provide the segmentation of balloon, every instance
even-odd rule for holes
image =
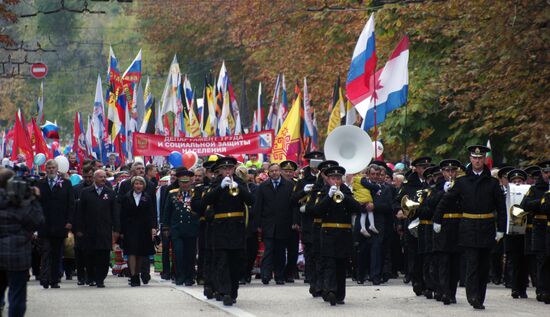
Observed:
[[[135,156],[137,157],[134,157],[134,163],[138,163],[139,162],[144,164],[144,160],[143,157],[139,156]]]
[[[403,170],[405,169],[405,165],[401,162],[400,162],[396,164],[394,170]]]
[[[383,154],[384,150],[384,146],[383,145],[380,141],[376,141],[376,144],[373,140],[373,147],[377,148],[376,149],[376,155],[379,157]]]
[[[46,156],[42,153],[37,153],[34,158],[34,164],[38,166],[39,166],[43,165],[46,161]]]
[[[218,156],[216,155],[211,155],[208,157],[208,161],[216,161],[218,160]]]
[[[176,151],[172,151],[168,157],[168,159],[169,163],[174,167],[180,167],[182,164],[182,154]]]
[[[388,162],[388,163],[385,164],[393,171],[395,170],[395,167],[393,163]]]
[[[198,156],[195,152],[191,151],[188,152],[185,152],[182,157],[182,161],[184,166],[188,169],[190,169],[198,164]]]
[[[78,174],[72,174],[69,179],[70,180],[72,185],[75,186],[77,185],[81,182],[82,178],[83,177]]]
[[[70,146],[66,146],[63,150],[63,154],[67,155],[70,151],[71,153],[72,147]]]
[[[59,149],[59,143],[57,141],[53,141],[51,144],[51,146],[52,150],[56,150]]]
[[[56,159],[53,159],[57,162],[58,166],[58,171],[62,173],[67,173],[69,169],[69,163],[68,159],[64,156],[61,155],[54,158]]]

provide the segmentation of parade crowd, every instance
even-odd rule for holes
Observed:
[[[436,163],[429,157],[420,157],[405,165],[373,161],[360,173],[351,176],[336,161],[326,160],[322,151],[306,153],[303,166],[291,161],[276,163],[263,162],[255,155],[248,155],[248,160],[241,162],[230,156],[209,156],[201,159],[201,164],[192,168],[161,166],[139,160],[121,165],[113,154],[107,164],[93,160],[77,162],[75,153],[68,153],[69,172],[60,173],[57,160],[47,160],[44,172],[34,174],[23,164],[4,159],[0,173],[0,280],[2,305],[9,300],[10,316],[23,316],[25,311],[26,283],[32,273],[45,289],[59,289],[62,278],[75,281],[79,286],[104,288],[111,264],[111,254],[117,250],[122,252],[128,269],[119,272],[133,288],[150,282],[152,255],[162,254],[161,278],[185,286],[202,285],[206,297],[230,306],[237,302],[239,287],[259,278],[263,284],[309,283],[309,293],[333,305],[345,304],[346,280],[377,285],[402,277],[415,294],[447,305],[457,303],[456,292],[458,285],[466,286],[466,301],[476,309],[484,309],[487,283],[503,284],[510,289],[512,298],[526,298],[529,282],[535,287],[538,302],[550,303],[550,160],[523,170],[512,166],[491,170],[485,164],[486,146],[470,146],[468,164],[450,158]],[[506,197],[509,184],[531,184],[519,207],[524,211],[525,232],[520,234],[508,232]],[[16,217],[11,197],[16,178],[28,182],[31,191],[15,206],[26,209],[25,217]]]

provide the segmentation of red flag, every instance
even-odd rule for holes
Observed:
[[[16,114],[14,130],[14,139],[12,149],[12,153],[11,160],[16,161],[19,154],[25,155],[26,165],[30,168],[32,168],[33,162],[33,156],[32,145],[28,136],[28,132],[21,121],[21,113],[20,111]]]
[[[72,150],[77,154],[79,165],[78,167],[81,168],[84,160],[87,156],[85,131],[83,130],[80,112],[76,112],[74,122],[74,135],[73,146]]]
[[[34,118],[32,118],[32,131],[31,142],[33,146],[35,154],[42,153],[46,156],[47,159],[52,159],[53,157],[52,151],[49,150],[43,136],[43,134],[41,130],[38,126]]]

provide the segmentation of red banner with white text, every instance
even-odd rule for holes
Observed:
[[[182,153],[193,151],[199,156],[205,156],[215,154],[229,155],[262,153],[267,154],[271,152],[274,135],[273,129],[259,132],[240,135],[236,135],[221,137],[203,137],[193,138],[164,136],[142,133],[133,133],[133,156],[169,156],[171,152],[176,151]]]

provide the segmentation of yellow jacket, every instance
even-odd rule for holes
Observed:
[[[361,204],[372,203],[373,201],[370,191],[362,185],[361,186],[361,181],[362,175],[358,174],[353,177],[353,186],[352,184],[354,198]]]

